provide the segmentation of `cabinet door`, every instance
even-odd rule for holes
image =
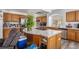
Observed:
[[[36,18],[39,20],[41,21],[39,22],[47,22],[47,17],[45,16],[41,16]]]
[[[79,43],[79,31],[76,31],[76,41],[78,41]]]
[[[48,41],[47,48],[50,49],[56,49],[57,48],[56,45],[56,36],[54,36],[48,39]]]
[[[67,34],[67,38],[70,40],[75,40],[75,30],[72,29],[68,29]]]
[[[25,36],[29,39],[27,40],[32,40],[33,39],[33,35],[31,34],[25,34]]]
[[[76,21],[79,21],[79,11],[76,11]]]
[[[37,35],[33,35],[33,41],[39,48],[41,44],[41,36]]]
[[[56,47],[57,49],[61,48],[61,34],[59,34],[58,36],[57,34],[56,41],[57,39],[56,43]]]
[[[4,40],[7,39],[11,30],[12,29],[3,29],[3,36]]]
[[[12,21],[15,22],[19,22],[19,15],[13,14],[12,15]]]
[[[41,18],[41,22],[47,22],[47,18],[48,17],[44,16]]]
[[[9,13],[5,13],[4,12],[3,17],[4,22],[10,22],[11,20],[11,14]]]
[[[25,19],[27,17],[24,15],[19,15],[20,20],[21,18]]]
[[[66,14],[66,18],[67,22],[74,22],[76,18],[76,14],[75,11],[71,11],[73,12],[67,12]]]

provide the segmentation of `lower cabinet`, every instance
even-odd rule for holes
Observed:
[[[3,29],[3,38],[4,40],[7,39],[11,30],[12,29]]]
[[[48,39],[48,43],[47,48],[52,49],[52,48],[55,49],[60,49],[61,47],[61,34],[54,36]]]
[[[79,30],[77,31],[76,32],[76,36],[75,40],[79,42]]]
[[[76,34],[74,29],[68,29],[67,34],[67,39],[70,40],[75,40],[75,34]]]
[[[57,49],[61,48],[61,35],[59,35],[61,34],[57,35],[56,40],[56,47]]]
[[[4,28],[3,31],[3,39],[5,40],[9,37],[10,33],[10,31],[13,29],[9,28]],[[17,28],[17,31],[20,31],[20,28]]]
[[[41,36],[37,35],[33,35],[33,41],[39,48],[41,44]]]
[[[48,49],[60,49],[61,47],[61,34],[56,35],[48,38],[44,38],[47,39],[47,42],[44,42],[41,40],[45,37],[38,35],[26,34],[25,32],[25,37],[26,35],[28,39],[31,40],[32,38],[33,41],[31,42],[35,43],[38,47],[40,47],[42,43],[47,46],[45,47]]]
[[[55,36],[48,39],[48,41],[47,48],[52,49],[52,46],[54,50],[56,47],[56,37]]]
[[[70,40],[76,41],[79,42],[79,30],[69,29],[68,28],[67,35],[67,39]]]
[[[35,43],[39,48],[41,44],[41,42],[40,44],[41,40],[41,37],[39,35],[35,35],[29,34],[24,33],[24,34],[28,39],[29,44],[28,42],[29,46],[30,44]]]

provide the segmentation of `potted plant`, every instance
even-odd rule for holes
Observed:
[[[31,31],[33,26],[34,26],[34,21],[33,20],[34,16],[32,15],[27,15],[25,22],[25,26],[27,29],[27,31]]]

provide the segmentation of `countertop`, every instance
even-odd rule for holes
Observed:
[[[17,28],[21,28],[19,27],[3,27],[3,29],[8,29]]]
[[[52,36],[54,36],[61,33],[63,32],[59,30],[52,30],[50,29],[44,30],[32,29],[32,31],[28,31],[25,29],[22,30],[26,33],[38,35],[40,35],[48,38]]]
[[[66,30],[71,29],[75,30],[79,30],[79,28],[71,27],[72,28],[64,27],[57,28],[55,27],[48,27],[46,28],[57,29]]]
[[[79,28],[66,28],[68,29],[79,30]]]

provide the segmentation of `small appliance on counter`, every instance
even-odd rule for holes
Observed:
[[[65,26],[68,28],[72,28],[72,26],[73,25],[69,24]]]
[[[77,28],[79,28],[79,24],[78,23]]]
[[[3,25],[4,28],[19,28],[20,26],[20,24],[15,22],[5,22]]]

